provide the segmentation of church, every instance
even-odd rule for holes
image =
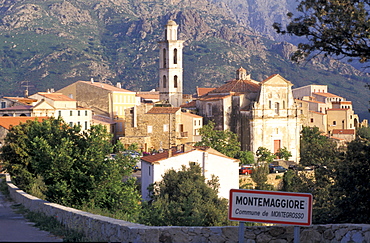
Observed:
[[[199,112],[199,115],[204,117],[205,124],[209,121],[214,121],[218,130],[230,130],[238,135],[241,145],[242,151],[251,151],[255,153],[259,147],[264,147],[275,153],[281,148],[286,147],[292,154],[291,160],[295,162],[299,162],[300,132],[302,128],[302,121],[298,114],[296,105],[291,88],[293,84],[278,74],[273,75],[261,82],[253,80],[244,68],[238,68],[235,79],[229,81],[196,100],[196,106]]]
[[[299,158],[300,131],[302,128],[302,122],[298,114],[291,88],[294,84],[277,74],[273,75],[261,82],[256,81],[251,79],[251,75],[243,68],[238,68],[235,79],[229,81],[220,87],[214,89],[196,100],[196,107],[199,115],[203,117],[205,124],[209,121],[214,121],[216,125],[216,129],[223,130],[230,130],[238,135],[241,145],[241,149],[251,151],[255,153],[259,147],[264,147],[275,153],[281,148],[286,147],[292,154],[291,160],[298,162]],[[173,107],[180,107],[183,103],[183,69],[182,65],[183,49],[183,41],[177,39],[177,31],[178,25],[171,19],[165,27],[165,40],[159,42],[159,81],[158,88],[161,101],[169,104]]]

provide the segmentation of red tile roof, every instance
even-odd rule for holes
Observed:
[[[211,94],[213,95],[208,94],[208,95],[204,97],[199,99],[200,100],[219,100],[224,99],[231,96],[232,95],[223,95]]]
[[[333,129],[332,132],[332,134],[350,134],[354,135],[355,134],[355,130],[353,129]]]
[[[32,110],[33,106],[29,105],[21,105],[17,106],[14,106],[0,109],[0,111],[13,110]]]
[[[25,104],[32,104],[33,102],[37,102],[37,99],[34,99],[22,97],[3,97],[6,99],[12,100]]]
[[[23,117],[18,116],[20,117],[0,117],[0,126],[1,126],[9,130],[11,126],[15,126],[21,124],[21,123],[25,123],[29,120],[35,120],[42,121],[43,119],[47,119],[49,118],[45,116],[41,117],[27,117],[21,116]]]
[[[181,114],[195,118],[201,118],[203,117],[195,114],[193,114],[189,112],[184,112]]]
[[[109,84],[98,82],[93,82],[93,83],[90,81],[77,81],[79,82],[93,86],[101,88],[107,90],[111,91],[126,92],[130,92],[135,93],[135,92],[120,88],[114,86]]]
[[[180,107],[154,107],[150,109],[147,113],[148,114],[173,114],[180,110]]]
[[[77,101],[61,93],[53,93],[41,92],[36,93],[38,94],[49,99],[56,101]]]
[[[328,97],[343,98],[334,94],[328,93],[316,92],[312,93],[319,96]]]
[[[197,93],[198,97],[205,95],[210,92],[216,89],[217,88],[198,88],[197,86]]]
[[[195,108],[196,106],[196,101],[192,101],[188,103],[186,103],[180,106],[182,108]]]
[[[212,93],[227,93],[231,92],[244,93],[254,93],[259,91],[260,89],[260,85],[250,80],[238,80],[234,79],[236,80],[232,80],[219,87],[208,93],[208,95]]]

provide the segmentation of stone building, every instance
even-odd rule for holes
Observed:
[[[293,84],[278,74],[273,75],[261,82],[253,80],[243,67],[236,71],[236,78],[213,90],[204,96],[196,100],[196,105],[200,115],[204,117],[205,123],[211,120],[216,123],[216,129],[223,130],[229,130],[237,134],[240,140],[242,150],[255,152],[260,147],[264,147],[275,153],[280,148],[286,147],[292,154],[291,160],[299,162],[299,148],[301,124],[301,116],[298,114],[299,110],[293,96],[291,88]]]
[[[93,111],[95,115],[105,116],[105,119],[110,119],[115,125],[114,133],[115,139],[124,136],[124,110],[134,106],[140,102],[140,98],[136,97],[136,93],[119,87],[121,85],[114,86],[104,83],[96,82],[92,79],[89,81],[78,81],[57,91],[67,96],[76,100],[80,106],[90,107]],[[97,120],[96,123],[100,123]]]
[[[167,149],[173,146],[184,144],[192,144],[200,140],[199,130],[203,124],[203,118],[200,116],[188,113],[182,112],[179,107],[155,107],[151,104],[143,104],[126,110],[125,136],[120,138],[120,142],[127,146],[134,143],[138,144],[142,151],[147,152],[154,149],[159,150]]]

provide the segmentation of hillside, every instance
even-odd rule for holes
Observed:
[[[195,93],[195,87],[215,87],[234,77],[235,70],[241,66],[247,69],[255,80],[262,80],[277,72],[298,87],[312,83],[329,85],[329,91],[345,97],[353,101],[355,110],[363,118],[368,117],[367,110],[368,90],[363,87],[369,78],[362,73],[348,65],[333,60],[317,58],[301,65],[295,64],[289,61],[289,55],[295,47],[285,42],[277,42],[283,39],[272,31],[271,24],[275,21],[283,22],[286,12],[292,10],[294,0],[279,0],[274,2],[263,0],[154,0],[150,1],[128,0],[73,0],[66,1],[46,0],[42,1],[30,0],[0,0],[0,95],[22,95],[24,89],[29,88],[31,94],[38,91],[44,91],[49,88],[59,89],[77,80],[89,80],[92,76],[95,80],[114,83],[121,82],[124,88],[132,90],[148,90],[157,87],[158,52],[157,42],[163,39],[164,24],[171,18],[179,24],[179,39],[185,40],[184,57],[184,92]]]

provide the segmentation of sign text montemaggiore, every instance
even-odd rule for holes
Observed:
[[[312,194],[269,191],[248,190],[236,189],[230,189],[229,206],[229,220],[268,223],[285,224],[307,226],[311,225],[312,215]]]

